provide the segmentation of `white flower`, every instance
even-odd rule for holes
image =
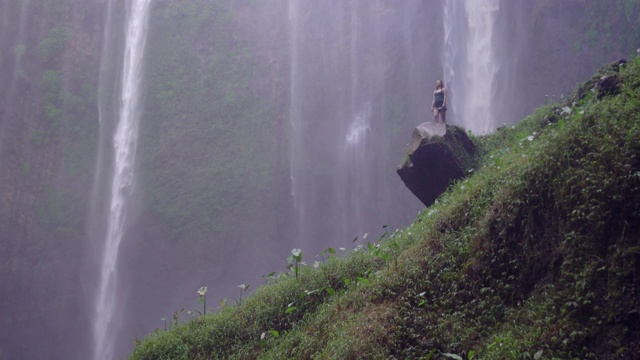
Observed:
[[[530,136],[529,136],[526,138],[530,141],[533,141],[534,140],[534,136],[532,135]]]
[[[197,291],[198,295],[203,296],[207,293],[207,287],[205,286],[206,287],[202,287]]]
[[[363,236],[363,240],[364,240],[368,237],[368,233],[364,233]]]
[[[316,269],[320,266],[321,263],[318,261],[314,261],[313,268]]]
[[[246,290],[249,286],[245,284],[241,284],[237,286],[240,288],[241,288],[241,289],[246,291]]]
[[[293,256],[297,257],[302,253],[301,249],[294,249],[296,248],[292,249],[291,254],[292,252]]]

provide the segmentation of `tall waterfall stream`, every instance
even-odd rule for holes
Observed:
[[[140,111],[140,87],[148,21],[148,11],[151,0],[134,0],[129,4],[127,22],[126,37],[118,124],[113,137],[114,161],[110,204],[107,229],[99,274],[99,286],[95,306],[94,335],[94,359],[98,360],[102,359],[109,360],[113,358],[113,343],[117,329],[118,304],[117,269],[118,253],[123,236],[127,214],[128,199],[132,191],[135,178],[134,169]]]

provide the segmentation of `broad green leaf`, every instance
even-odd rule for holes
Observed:
[[[333,288],[329,287],[327,288],[325,288],[325,290],[329,295],[333,295],[335,294],[335,290]]]
[[[363,277],[357,277],[358,282],[359,282],[368,287],[369,286],[371,286],[371,282],[367,279]]]

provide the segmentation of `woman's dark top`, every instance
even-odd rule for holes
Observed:
[[[444,92],[441,88],[440,90],[436,90],[434,93],[435,100],[434,105],[435,108],[439,109],[443,106],[444,98]]]

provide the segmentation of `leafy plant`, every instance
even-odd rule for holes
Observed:
[[[297,249],[292,249],[291,253],[293,254],[289,256],[287,260],[289,264],[287,268],[290,270],[293,269],[296,278],[298,278],[299,270],[302,263],[303,254],[301,250],[302,249]]]
[[[245,292],[249,289],[250,285],[245,284],[242,284],[238,285],[238,289],[239,287],[241,291],[240,293],[240,297],[238,302],[239,304],[242,303],[243,296]]]
[[[206,298],[207,288],[206,286],[204,287],[200,287],[197,293],[199,296],[199,300],[203,305],[203,314],[206,314]]]

